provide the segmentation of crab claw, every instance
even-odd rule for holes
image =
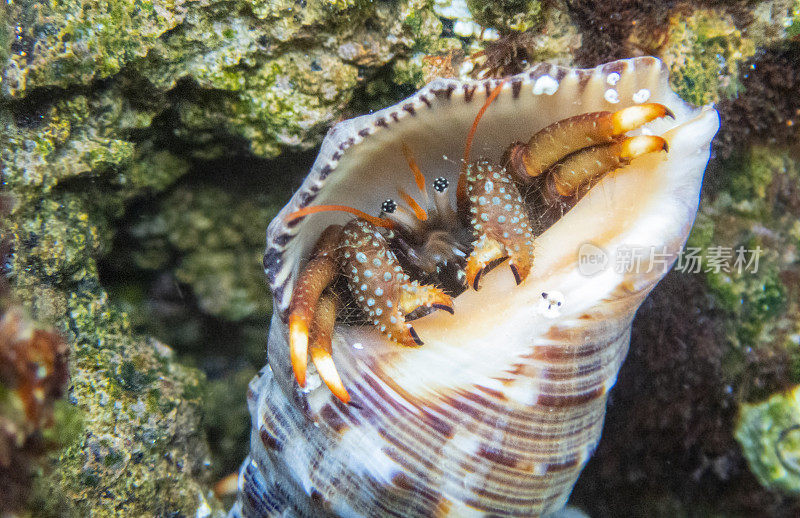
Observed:
[[[431,307],[446,311],[451,314],[454,314],[452,298],[437,287],[430,285],[420,284],[416,281],[402,285],[399,307],[403,314],[408,315],[420,307]]]
[[[337,247],[342,235],[342,227],[337,225],[330,225],[323,233],[316,244],[310,260],[298,276],[289,310],[289,330],[290,358],[293,370],[298,383],[301,387],[305,386],[308,353],[309,331],[321,295],[337,274],[338,264],[335,254]]]
[[[532,251],[531,245],[522,245],[506,244],[484,235],[476,243],[472,253],[468,259],[465,270],[467,283],[475,290],[479,290],[479,283],[483,273],[493,266],[499,261],[506,258],[510,258],[509,265],[515,278],[516,283],[520,284],[530,272]],[[519,251],[515,249],[518,245]]]
[[[407,323],[405,316],[412,313],[421,307],[429,307],[445,311],[454,314],[452,298],[437,287],[430,285],[420,284],[415,280],[414,282],[402,284],[399,291],[400,296],[397,305],[397,310],[390,316],[387,328],[389,337],[406,346],[419,346],[424,344],[411,324]]]
[[[329,294],[324,294],[319,300],[311,330],[310,356],[322,380],[334,395],[345,404],[349,402],[350,396],[343,384],[333,361],[331,347],[331,340],[335,322],[337,305],[335,297]]]
[[[583,114],[559,121],[535,133],[527,143],[517,143],[512,145],[507,152],[507,159],[513,173],[523,179],[537,176],[548,170],[552,166],[569,155],[582,149],[612,143],[627,132],[638,128],[651,121],[665,116],[674,117],[673,113],[664,105],[656,103],[643,103],[612,112],[603,111]]]
[[[521,196],[517,187],[503,168],[497,168],[485,163],[476,163],[469,166],[466,172],[467,192],[469,207],[470,225],[477,240],[468,259],[465,272],[468,285],[477,291],[482,273],[504,258],[510,257],[509,265],[519,285],[530,272],[533,255],[532,227]]]
[[[369,222],[362,220],[353,220],[345,226],[341,252],[343,269],[352,295],[374,325],[391,339],[401,344],[409,346],[423,345],[422,341],[411,325],[406,322],[406,315],[423,306],[440,309],[453,313],[453,303],[450,297],[435,286],[420,284],[416,281],[410,282],[382,234]]]

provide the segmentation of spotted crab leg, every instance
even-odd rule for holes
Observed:
[[[470,150],[480,119],[498,95],[508,79],[500,82],[493,90],[477,114],[467,136],[462,169],[457,188],[458,215],[468,221],[475,238],[472,252],[467,260],[465,271],[467,284],[478,291],[481,276],[486,270],[506,258],[510,258],[509,264],[518,285],[522,282],[530,272],[533,257],[532,228],[519,191],[504,167],[494,167],[484,162],[470,163]]]
[[[343,227],[339,225],[331,225],[325,229],[314,248],[309,261],[298,277],[289,309],[289,325],[290,359],[296,379],[301,387],[305,386],[306,371],[308,357],[309,329],[321,296],[323,292],[336,276],[338,269],[336,250],[343,236]]]
[[[391,339],[407,347],[424,344],[405,317],[421,307],[440,309],[453,313],[451,297],[437,287],[413,281],[403,271],[385,238],[376,225],[392,228],[392,221],[372,217],[368,220],[356,209],[338,206],[315,206],[295,212],[288,217],[294,219],[325,210],[343,210],[360,216],[344,226],[332,225],[326,228],[313,249],[309,262],[298,276],[289,310],[290,359],[295,376],[300,386],[305,386],[307,364],[309,353],[322,379],[336,397],[346,403],[351,399],[341,380],[331,354],[331,338],[335,322],[337,307],[335,295],[326,290],[340,272],[345,276],[349,290],[359,306],[365,311],[374,325]]]
[[[524,181],[549,170],[546,194],[551,197],[575,195],[581,187],[589,185],[598,177],[627,163],[640,155],[668,149],[664,138],[653,136],[624,137],[625,133],[657,118],[674,115],[664,106],[653,102],[630,107],[614,112],[598,112],[579,115],[555,123],[534,134],[527,144],[515,143],[507,151],[507,161],[512,171]],[[462,176],[464,189],[462,206],[468,206],[470,223],[476,238],[473,251],[468,259],[466,269],[467,282],[477,291],[482,273],[505,257],[510,258],[509,264],[519,285],[530,272],[533,254],[532,228],[520,194],[504,168],[494,170],[487,164],[469,164]],[[469,136],[465,156],[466,161],[474,130],[482,112],[478,113]],[[491,96],[484,109],[491,103]]]
[[[389,248],[386,238],[369,222],[359,219],[354,219],[344,227],[341,252],[342,268],[347,278],[350,290],[359,305],[367,314],[372,323],[391,339],[405,346],[422,345],[422,341],[405,317],[418,308],[423,306],[453,312],[453,303],[451,297],[435,286],[411,282],[409,276],[404,273],[394,254]]]

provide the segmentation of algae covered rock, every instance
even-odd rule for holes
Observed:
[[[542,22],[544,7],[542,2],[535,0],[467,0],[467,5],[476,22],[485,27],[493,27],[503,32],[514,31],[525,31],[533,28]]]
[[[727,175],[725,189],[713,200],[704,203],[687,247],[698,252],[695,270],[704,275],[710,292],[719,308],[727,312],[726,333],[729,343],[724,375],[746,401],[763,397],[795,378],[800,370],[800,351],[797,338],[800,331],[800,287],[793,281],[800,271],[800,199],[797,187],[800,177],[798,162],[788,153],[769,147],[754,146],[747,150],[737,153],[723,162]]]
[[[209,517],[219,505],[208,489],[210,472],[207,447],[199,421],[201,417],[203,377],[198,371],[181,366],[174,358],[170,349],[157,341],[133,337],[125,324],[125,316],[118,314],[108,302],[86,294],[70,297],[69,304],[72,323],[78,331],[73,337],[75,366],[70,397],[74,404],[84,412],[85,424],[80,440],[60,452],[57,462],[59,468],[53,475],[57,491],[40,495],[54,514],[65,508],[70,515],[121,516],[180,513]]]
[[[398,54],[406,52],[414,43],[411,26],[416,18],[425,15],[425,2],[376,3],[368,2],[331,2],[318,0],[308,2],[299,10],[294,3],[244,2],[242,11],[233,10],[226,4],[215,5],[203,10],[191,10],[182,25],[161,39],[139,68],[159,89],[171,89],[180,81],[190,81],[176,106],[181,137],[204,146],[222,130],[245,139],[255,155],[270,157],[278,155],[284,147],[307,149],[318,143],[326,128],[342,110],[363,77],[363,70],[382,66]],[[211,151],[205,149],[204,156],[211,156]]]
[[[161,0],[140,2],[128,0],[73,0],[64,2],[20,1],[4,5],[7,14],[3,31],[7,51],[1,55],[2,94],[9,99],[21,99],[38,89],[62,88],[68,92],[120,73],[147,82],[128,92],[118,92],[113,101],[146,102],[178,87],[184,88],[180,99],[174,103],[177,135],[202,148],[224,133],[242,138],[258,156],[276,156],[284,146],[308,148],[314,145],[351,97],[367,69],[380,67],[415,45],[416,20],[430,10],[429,3],[420,1],[393,3],[309,1],[299,10],[295,4],[243,0],[236,2]],[[199,151],[204,157],[225,152],[224,147]]]
[[[800,493],[800,385],[790,391],[773,395],[765,402],[754,404],[746,404],[742,406],[736,431],[736,438],[741,446],[750,468],[763,486],[796,495]]]
[[[146,55],[158,37],[180,24],[189,8],[198,8],[203,3],[180,0],[77,0],[57,1],[19,0],[5,4],[6,15],[16,23],[9,24],[9,60],[2,65],[2,93],[14,97],[21,97],[37,87],[64,87],[84,84],[113,75],[131,61]]]
[[[670,30],[666,37],[669,43],[662,56],[672,72],[670,77],[671,83],[681,97],[696,105],[700,105],[735,96],[742,88],[739,76],[741,64],[754,55],[756,48],[755,43],[738,29],[730,15],[713,10],[697,10],[688,17],[681,13],[676,13],[670,20]]]
[[[94,192],[54,196],[21,205],[5,224],[4,232],[15,248],[5,264],[13,293],[39,320],[59,328],[69,345],[72,371],[68,400],[82,417],[79,428],[57,453],[52,454],[43,477],[35,483],[32,506],[43,516],[124,516],[178,512],[209,516],[219,504],[208,492],[209,470],[205,441],[200,424],[203,375],[178,363],[168,347],[133,333],[128,316],[112,303],[99,283],[95,257],[110,241],[109,220],[102,216],[105,203],[91,203]],[[66,427],[57,431],[66,434]]]

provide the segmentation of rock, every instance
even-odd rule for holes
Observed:
[[[797,469],[800,452],[800,387],[796,387],[787,392],[775,394],[765,401],[760,403],[743,405],[736,431],[736,438],[742,448],[750,468],[762,485],[791,494],[800,494],[800,484]]]

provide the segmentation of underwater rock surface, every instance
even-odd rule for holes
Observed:
[[[744,451],[749,465],[761,484],[782,491],[795,494],[800,493],[800,486],[798,478],[798,456],[800,456],[800,387],[796,387],[787,393],[773,395],[767,401],[756,404],[746,404],[742,406],[740,418],[736,431],[736,437]]]
[[[780,486],[766,482],[747,463],[757,442],[738,444],[733,437],[739,409],[800,384],[800,226],[800,110],[800,0],[667,2],[424,0],[373,2],[362,0],[265,1],[163,0],[16,0],[0,6],[0,174],[14,211],[0,225],[13,247],[1,266],[14,296],[38,324],[59,330],[69,346],[72,380],[64,404],[75,414],[64,420],[64,447],[50,457],[34,484],[30,508],[36,516],[214,515],[224,508],[211,492],[212,482],[235,469],[246,446],[242,428],[226,426],[228,400],[218,390],[264,364],[268,302],[257,258],[263,247],[263,228],[307,171],[308,154],[334,121],[393,103],[437,75],[513,73],[536,59],[581,67],[638,55],[653,54],[668,63],[673,88],[690,102],[715,102],[722,116],[696,228],[688,246],[699,248],[699,269],[671,273],[638,314],[629,359],[612,394],[605,437],[574,492],[573,501],[594,517],[615,516],[624,510],[652,517],[694,513],[796,515],[800,504]],[[757,271],[738,272],[732,265],[737,247],[763,250]],[[718,268],[724,248],[733,250],[729,271]],[[230,415],[244,415],[244,392]],[[180,348],[177,356],[163,341]]]

